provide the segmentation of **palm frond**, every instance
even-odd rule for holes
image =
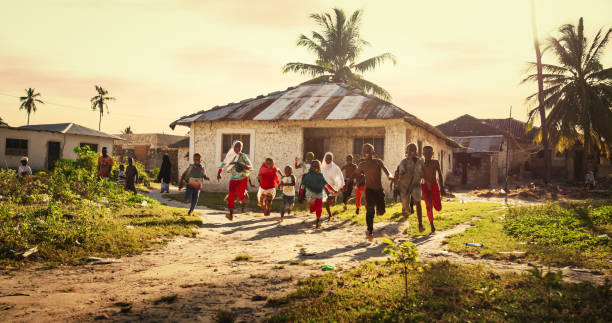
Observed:
[[[385,53],[378,56],[372,57],[352,66],[357,72],[363,73],[375,69],[387,61],[391,61],[395,66],[397,62],[394,55],[390,53]]]
[[[293,72],[298,73],[304,75],[309,75],[313,77],[320,75],[326,72],[325,68],[317,65],[310,64],[304,63],[295,62],[293,63],[289,63],[284,66],[282,72],[284,73]]]

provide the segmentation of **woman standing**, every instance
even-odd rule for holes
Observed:
[[[327,199],[325,202],[325,207],[329,216],[330,221],[332,214],[330,208],[335,202],[336,196],[336,192],[340,191],[344,185],[344,177],[341,169],[338,165],[333,162],[333,154],[330,152],[326,152],[321,168],[321,172],[324,178],[327,183],[333,190],[333,192],[326,188]]]
[[[227,201],[229,212],[226,216],[227,220],[233,221],[233,214],[236,197],[241,205],[242,211],[244,211],[245,193],[247,187],[249,174],[252,167],[252,165],[247,155],[242,152],[243,143],[240,141],[235,141],[232,146],[232,147],[227,153],[225,158],[219,168],[217,178],[219,182],[221,180],[224,167],[226,167],[226,171],[230,172],[230,177],[228,197]]]
[[[167,154],[163,154],[162,164],[157,179],[161,184],[161,193],[165,193],[163,192],[169,193],[169,186],[171,174],[171,165],[169,157]]]

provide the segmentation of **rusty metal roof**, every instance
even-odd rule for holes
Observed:
[[[194,122],[204,122],[245,120],[268,121],[295,120],[340,120],[363,119],[401,119],[425,129],[440,138],[447,141],[451,146],[460,147],[434,127],[391,103],[357,89],[341,83],[325,83],[321,84],[305,84],[238,102],[215,107],[182,117],[169,125],[173,130],[177,124],[187,126]]]
[[[455,141],[466,148],[462,152],[473,153],[485,152],[489,153],[494,152],[498,152],[502,151],[502,146],[505,138],[501,135],[494,135],[492,136],[479,136],[457,137],[450,137]]]
[[[41,131],[61,133],[65,134],[80,135],[96,137],[109,138],[113,139],[124,140],[122,138],[109,134],[102,132],[73,123],[60,123],[56,124],[49,124],[29,125],[17,127],[9,127],[17,130],[28,130]]]

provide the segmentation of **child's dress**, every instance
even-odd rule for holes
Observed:
[[[316,173],[311,169],[304,177],[302,183],[305,193],[306,200],[309,202],[311,212],[315,212],[318,220],[321,216],[322,212],[322,206],[323,200],[327,197],[323,189],[328,185],[321,173]]]

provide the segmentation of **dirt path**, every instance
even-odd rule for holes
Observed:
[[[97,318],[115,321],[214,321],[217,311],[221,309],[239,313],[239,321],[247,322],[260,321],[272,314],[276,309],[265,306],[266,298],[282,296],[295,287],[296,279],[321,274],[322,264],[334,264],[342,270],[356,266],[363,260],[381,258],[384,247],[377,238],[372,244],[366,242],[364,227],[352,225],[346,221],[325,222],[323,230],[313,230],[314,215],[289,216],[281,226],[277,216],[238,215],[234,222],[228,222],[221,211],[199,209],[204,222],[196,238],[177,238],[162,249],[137,256],[123,258],[121,263],[58,268],[50,270],[27,269],[10,276],[0,276],[0,321],[90,321]],[[462,263],[479,263],[500,270],[524,270],[528,266],[487,260],[479,260],[441,251],[444,237],[464,230],[470,225],[464,224],[452,229],[412,240],[418,247],[422,259],[446,259]],[[377,223],[375,234],[399,240],[403,229],[399,223]],[[588,273],[569,270],[565,276],[575,280],[599,281],[599,277]],[[131,304],[131,312],[118,314],[121,303]],[[247,254],[253,258],[249,261],[233,261],[238,254]],[[159,302],[160,297],[178,295],[175,302]],[[161,199],[166,204],[184,208],[182,203]],[[155,192],[153,197],[160,198]]]

